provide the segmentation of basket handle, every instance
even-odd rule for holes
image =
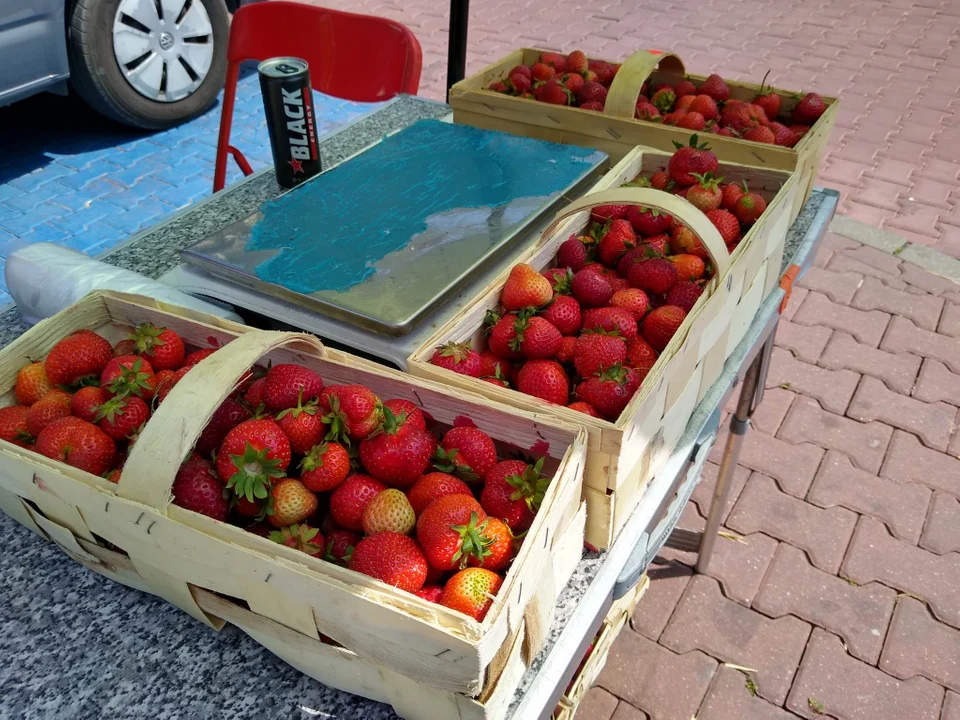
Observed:
[[[604,114],[610,116],[631,119],[635,118],[635,109],[642,85],[656,68],[673,75],[685,76],[685,68],[683,62],[677,55],[654,50],[640,50],[629,56],[622,64],[610,86],[604,107]]]
[[[589,193],[583,196],[563,209],[556,215],[548,228],[541,234],[542,238],[550,237],[565,220],[579,212],[603,205],[619,204],[640,205],[665,211],[684,222],[700,240],[710,255],[716,269],[715,279],[719,280],[725,276],[730,266],[730,256],[722,237],[719,232],[706,216],[687,201],[666,192],[650,188],[634,187],[625,187]]]
[[[323,355],[324,347],[315,336],[302,333],[253,330],[239,336],[200,362],[178,382],[144,427],[124,466],[118,489],[119,496],[147,505],[165,515],[172,498],[171,488],[181,464],[190,452],[212,415],[256,361],[274,349],[282,347],[312,355]]]

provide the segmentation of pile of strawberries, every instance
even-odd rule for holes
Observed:
[[[485,347],[479,351],[464,343],[449,343],[435,349],[430,363],[597,417],[616,421],[699,298],[714,271],[706,248],[688,226],[662,210],[634,205],[606,205],[593,208],[590,223],[581,236],[571,236],[559,246],[555,266],[540,273],[526,263],[514,266],[501,292],[499,312],[489,311],[485,325]],[[718,169],[717,157],[693,135],[688,146],[679,147],[664,170],[638,176],[626,186],[650,187],[682,196],[710,220],[732,253],[744,234],[766,209],[766,199],[741,184],[727,183],[713,175]]]
[[[696,131],[703,131],[757,142],[794,147],[827,108],[823,100],[817,93],[805,93],[788,115],[781,114],[782,96],[766,89],[766,75],[759,93],[749,102],[730,98],[730,88],[718,74],[712,74],[698,86],[689,78],[672,85],[643,83],[636,105],[635,118]],[[512,67],[505,79],[491,82],[488,90],[552,104],[572,106],[599,112],[603,111],[610,86],[621,65],[586,58],[582,51],[577,50],[567,55],[544,51],[536,64]]]
[[[495,441],[463,416],[452,427],[440,426],[409,400],[382,400],[364,385],[326,385],[314,370],[293,363],[252,368],[213,414],[172,484],[175,504],[221,521],[228,521],[287,546],[347,567],[482,621],[539,507],[551,480],[542,474],[543,459],[528,463],[514,447],[501,448],[512,457],[500,458]],[[186,353],[182,339],[174,331],[145,324],[115,347],[93,331],[81,330],[60,341],[44,360],[20,369],[15,390],[18,405],[0,409],[0,438],[118,483],[126,455],[147,419],[176,383],[214,349]]]

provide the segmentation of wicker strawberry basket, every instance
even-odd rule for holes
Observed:
[[[588,510],[586,540],[592,547],[608,547],[642,496],[646,486],[674,448],[698,402],[720,374],[725,361],[745,333],[762,300],[778,281],[791,204],[799,192],[796,176],[791,173],[722,162],[717,172],[732,181],[745,180],[769,199],[765,212],[746,234],[731,256],[716,230],[701,212],[679,197],[647,188],[619,188],[643,171],[658,170],[665,166],[670,155],[638,147],[625,156],[587,195],[560,212],[535,245],[516,260],[541,271],[554,264],[558,247],[572,235],[578,235],[590,220],[589,208],[612,203],[640,204],[667,211],[690,226],[705,245],[716,266],[716,273],[617,421],[597,418],[434,365],[429,361],[436,348],[449,342],[470,343],[477,349],[484,343],[482,328],[487,311],[498,309],[501,291],[509,274],[507,270],[428,340],[408,359],[408,371],[467,391],[478,392],[519,408],[586,426],[589,437],[583,490]]]
[[[685,143],[690,131],[677,127],[634,119],[634,111],[644,81],[654,86],[664,83],[673,84],[686,77],[698,86],[707,78],[686,73],[682,61],[675,54],[641,50],[624,60],[612,83],[602,112],[544,103],[489,91],[489,83],[505,79],[512,67],[535,63],[545,50],[523,47],[452,87],[449,102],[454,109],[454,122],[551,141],[597,148],[607,152],[614,161],[620,160],[637,145],[672,152],[674,142]],[[709,140],[721,161],[795,172],[800,189],[789,212],[790,221],[796,218],[813,188],[839,105],[837,98],[822,97],[827,109],[800,141],[791,148],[711,134]],[[761,85],[729,81],[730,98],[750,102],[761,90]],[[787,113],[796,105],[798,92],[777,88],[769,88],[782,98],[782,110]]]
[[[328,685],[390,703],[405,718],[472,718],[490,720],[502,717],[527,662],[534,656],[550,623],[555,600],[581,556],[585,515],[580,499],[586,437],[582,429],[504,407],[479,396],[457,392],[327,348],[310,335],[260,331],[140,297],[98,291],[30,330],[0,352],[0,382],[10,390],[21,367],[46,353],[65,335],[86,327],[114,343],[143,321],[174,330],[191,345],[220,347],[186,374],[158,407],[132,447],[118,484],[0,440],[0,509],[92,569],[125,584],[160,596],[216,630],[230,621],[303,672]],[[170,503],[173,479],[206,422],[254,361],[294,362],[317,371],[329,383],[362,383],[383,397],[410,400],[441,426],[451,426],[467,418],[496,441],[517,448],[533,448],[544,457],[544,473],[552,477],[540,509],[486,617],[481,622],[361,574]],[[337,643],[321,642],[321,633]]]

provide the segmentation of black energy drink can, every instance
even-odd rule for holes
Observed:
[[[293,188],[322,171],[316,133],[316,128],[308,65],[304,59],[289,57],[277,57],[261,62],[258,67],[259,76],[278,184],[284,188]]]

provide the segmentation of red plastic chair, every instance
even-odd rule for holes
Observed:
[[[262,60],[279,56],[302,57],[309,64],[311,83],[314,90],[343,99],[358,102],[375,102],[389,99],[400,93],[417,94],[421,72],[422,55],[419,43],[410,30],[399,23],[387,19],[339,11],[284,0],[271,0],[242,7],[233,16],[227,52],[228,65],[215,166],[214,193],[224,188],[228,153],[234,157],[243,173],[248,176],[253,171],[243,154],[229,143],[240,63],[249,60]]]

